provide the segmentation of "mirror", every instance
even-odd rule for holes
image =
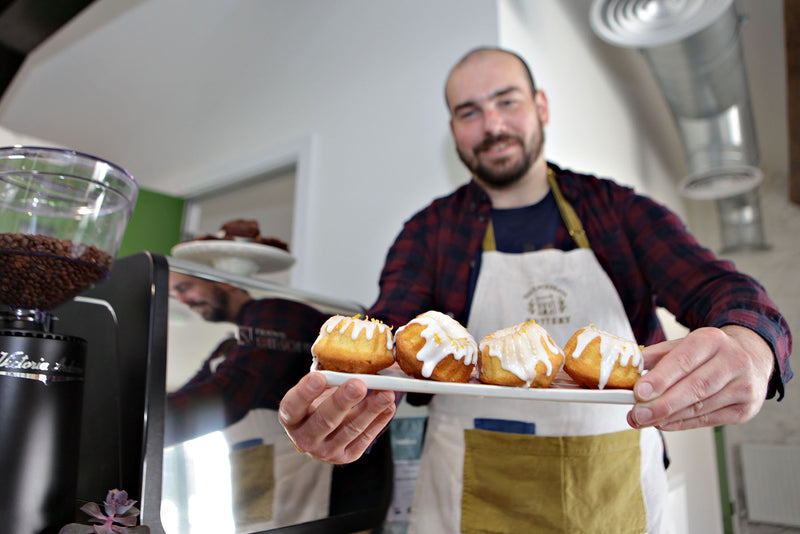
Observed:
[[[312,459],[294,449],[278,421],[277,410],[283,394],[308,372],[311,364],[310,348],[323,322],[332,314],[354,315],[365,311],[359,304],[335,301],[255,278],[237,276],[183,260],[168,258],[170,268],[164,464],[162,480],[161,520],[166,534],[281,532],[351,532],[377,527],[384,520],[392,488],[392,464],[388,433],[384,434],[364,458],[348,466],[332,466]]]

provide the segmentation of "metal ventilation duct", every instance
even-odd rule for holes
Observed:
[[[716,201],[719,214],[724,252],[766,249],[757,187],[763,179],[758,167],[760,158],[739,31],[741,19],[735,8],[734,0],[594,0],[591,9],[591,26],[599,37],[615,46],[639,49],[646,59],[672,112],[682,140],[689,173],[680,183],[680,192],[687,198]]]

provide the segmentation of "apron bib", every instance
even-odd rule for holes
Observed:
[[[542,532],[632,534],[657,533],[667,489],[661,437],[656,429],[631,430],[625,419],[630,406],[618,405],[556,402],[435,395],[429,406],[429,419],[412,509],[410,532],[418,534]],[[484,252],[467,328],[477,340],[496,330],[534,318],[561,348],[576,330],[589,324],[628,339],[635,339],[618,294],[590,249],[581,248],[567,252],[551,249],[512,255],[490,250]]]

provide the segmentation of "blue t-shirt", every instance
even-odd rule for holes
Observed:
[[[560,221],[560,216],[554,196],[551,192],[537,204],[520,208],[506,209],[491,209],[491,215],[497,252],[520,253],[534,251],[552,247],[555,241],[557,228]]]

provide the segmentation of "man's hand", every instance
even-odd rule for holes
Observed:
[[[321,373],[311,372],[302,378],[293,388],[288,391],[280,403],[279,418],[289,437],[297,449],[325,462],[336,464],[345,464],[357,460],[379,435],[394,415],[396,408],[394,392],[385,391],[368,391],[366,385],[360,380],[352,378],[339,387],[327,387],[327,381]]]
[[[636,403],[628,415],[628,422],[634,428],[654,426],[663,430],[682,430],[701,427],[743,423],[753,418],[760,410],[765,400],[768,384],[774,365],[774,356],[768,344],[756,333],[744,327],[730,325],[720,328],[701,328],[691,332],[684,338],[657,344],[644,349],[645,368],[651,370],[638,380],[634,388]]]

